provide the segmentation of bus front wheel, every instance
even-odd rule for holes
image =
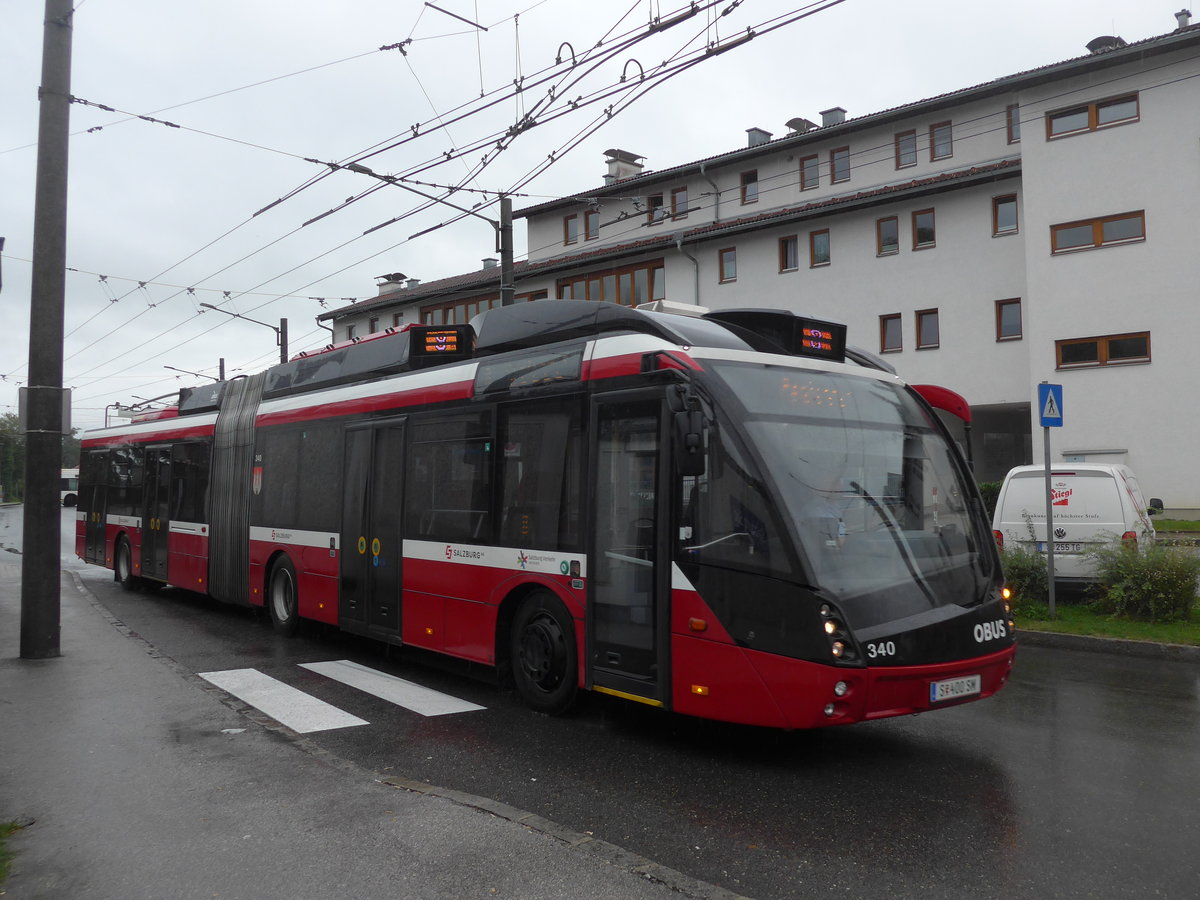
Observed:
[[[510,659],[516,690],[527,705],[540,712],[555,715],[565,712],[572,706],[577,694],[577,655],[573,624],[569,614],[559,599],[548,591],[538,590],[523,599],[514,617],[510,637]]]
[[[288,557],[280,557],[271,568],[267,592],[267,604],[272,626],[275,632],[283,636],[289,637],[295,634],[299,626],[297,581],[294,568]]]

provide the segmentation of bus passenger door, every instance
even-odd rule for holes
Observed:
[[[141,575],[163,581],[167,580],[170,475],[171,471],[171,449],[169,445],[159,445],[146,448],[145,467],[143,525],[141,547]]]
[[[664,531],[666,520],[661,395],[641,392],[599,399],[593,405],[594,463],[593,551],[590,558],[589,648],[593,688],[661,706],[669,690],[667,641],[669,637],[667,595],[669,566]]]
[[[401,625],[400,613],[402,545],[400,524],[403,507],[404,420],[395,420],[348,428],[346,432],[339,618],[343,627],[355,631],[399,636]]]
[[[109,455],[107,451],[86,451],[81,458],[81,489],[77,509],[77,518],[81,513],[84,517],[83,558],[87,562],[105,565],[106,503]]]

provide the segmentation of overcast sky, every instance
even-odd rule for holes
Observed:
[[[119,111],[72,104],[64,383],[74,389],[73,424],[88,429],[103,423],[106,404],[154,397],[204,381],[163,368],[167,365],[214,376],[223,356],[229,374],[258,371],[278,358],[269,330],[198,306],[209,302],[274,325],[287,316],[293,353],[329,342],[314,320],[318,312],[377,294],[375,276],[396,271],[428,281],[472,270],[495,251],[492,226],[470,217],[415,239],[410,236],[456,217],[445,204],[420,211],[421,197],[362,174],[332,170],[320,163],[359,161],[377,173],[466,188],[448,199],[467,208],[516,186],[515,208],[590,189],[602,182],[604,150],[614,146],[645,156],[647,168],[665,168],[743,147],[750,126],[784,135],[787,120],[838,105],[859,116],[1084,54],[1089,39],[1114,33],[1131,42],[1172,31],[1180,0],[1010,0],[1004,4],[951,0],[824,0],[809,6],[777,0],[726,0],[714,9],[736,8],[726,17],[705,11],[591,67],[584,61],[685,6],[682,0],[439,0],[435,10],[419,0],[211,0],[199,6],[156,0],[79,0],[74,18],[72,95]],[[0,412],[14,411],[26,372],[43,0],[0,0],[0,236],[5,236],[0,301]],[[697,59],[696,49],[743,34],[748,26],[760,33],[751,42],[683,69],[662,68]],[[565,102],[616,88],[623,72],[641,90],[570,109]],[[497,149],[497,139],[532,110],[540,122]],[[676,72],[648,91],[637,73]],[[309,225],[304,223],[370,190],[368,195]],[[521,220],[515,230],[518,259],[526,250]],[[553,66],[573,49],[578,66]],[[130,119],[129,112],[182,126]],[[401,216],[402,220],[364,236],[362,232]],[[770,30],[807,9],[812,15]],[[511,97],[514,80],[528,88]]]

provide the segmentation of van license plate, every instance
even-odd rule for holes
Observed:
[[[1084,544],[1081,542],[1054,542],[1054,553],[1080,553],[1084,552]],[[1045,542],[1038,542],[1038,552],[1046,553],[1046,546]]]
[[[979,694],[981,690],[981,675],[972,675],[930,683],[930,702],[934,703]]]

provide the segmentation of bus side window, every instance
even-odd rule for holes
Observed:
[[[492,540],[491,479],[493,439],[481,433],[486,423],[479,419],[468,420],[418,422],[412,426],[406,485],[406,532],[414,537],[439,540],[487,543]]]
[[[574,547],[578,543],[579,500],[580,481],[578,467],[581,444],[579,404],[571,402],[537,406],[523,405],[510,407],[501,414],[498,444],[502,448],[500,526],[499,544],[524,548],[561,549]]]

